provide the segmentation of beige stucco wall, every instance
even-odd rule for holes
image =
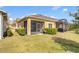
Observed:
[[[49,24],[52,24],[52,28],[56,28],[56,22],[43,20],[41,19],[42,20],[38,19],[28,18],[27,21],[27,35],[31,35],[31,22],[32,20],[37,21],[45,22],[44,23],[44,28],[48,28]],[[23,23],[23,22],[21,22],[20,24],[22,27]]]
[[[44,28],[48,28],[49,24],[52,24],[52,28],[56,28],[56,22],[54,21],[45,21],[41,19],[37,19],[29,18],[32,20],[44,22]]]
[[[27,35],[31,35],[31,19],[29,17],[27,20]]]
[[[43,27],[48,28],[49,28],[49,24],[52,24],[52,28],[56,28],[56,22],[45,21],[44,24],[45,22],[45,26]]]

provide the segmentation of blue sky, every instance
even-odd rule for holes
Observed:
[[[0,7],[1,10],[3,10],[7,11],[10,18],[10,19],[15,20],[17,18],[21,18],[25,16],[36,14],[40,14],[45,15],[56,18],[57,19],[61,19],[65,18],[66,19],[70,22],[73,18],[69,16],[69,12],[75,12],[77,7],[75,6],[4,6]]]

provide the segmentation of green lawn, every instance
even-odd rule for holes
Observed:
[[[47,52],[45,53],[50,52],[48,53],[53,52],[79,52],[79,48],[78,44],[79,40],[79,35],[77,34],[72,33],[74,32],[67,32],[63,33],[59,33],[55,35],[45,35],[47,34],[43,35],[36,35],[26,36],[28,35],[24,36],[15,35],[11,37],[6,37],[5,39],[1,40],[0,41],[0,52]]]

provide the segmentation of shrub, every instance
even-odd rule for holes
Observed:
[[[71,24],[73,25],[70,25],[68,30],[71,31],[75,31],[73,30],[78,29],[78,26],[75,24]]]
[[[61,32],[65,31],[61,28],[58,28],[59,33],[60,32]]]
[[[7,36],[9,36],[9,37],[13,36],[13,34],[11,30],[10,29],[9,27],[7,30]]]
[[[43,30],[43,33],[48,34],[52,34],[52,35],[57,33],[57,29],[53,28],[52,29],[46,28]]]
[[[75,32],[77,34],[79,34],[79,29],[76,29]]]
[[[17,33],[22,36],[26,35],[25,29],[23,28],[18,28],[20,29],[16,29]]]

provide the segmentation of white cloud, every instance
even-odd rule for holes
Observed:
[[[62,7],[60,6],[53,6],[53,10],[57,10],[58,9]]]
[[[68,9],[66,8],[64,8],[63,11],[68,11]]]
[[[9,18],[9,20],[13,21],[13,18]]]
[[[9,18],[8,22],[10,23],[8,24],[12,24],[15,20],[13,18]]]
[[[49,16],[52,18],[57,18],[54,16]]]
[[[38,13],[32,13],[32,15],[36,15]]]

